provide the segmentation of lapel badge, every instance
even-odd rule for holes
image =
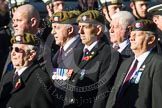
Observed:
[[[82,69],[80,75],[80,80],[84,80],[83,79],[85,75],[85,69]]]
[[[20,85],[21,83],[21,79],[19,78],[15,85],[16,90]]]
[[[92,50],[91,55],[94,55],[94,51],[93,52]]]
[[[143,72],[146,66],[145,64],[141,67],[140,67],[139,71],[142,72]]]

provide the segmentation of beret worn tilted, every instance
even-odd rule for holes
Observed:
[[[80,15],[79,16],[77,19],[77,22],[81,22],[90,23],[96,23],[94,24],[98,23],[105,24],[105,20],[104,17],[99,11],[95,10],[89,10],[84,12]]]
[[[156,33],[157,27],[155,23],[151,20],[143,19],[139,20],[136,21],[136,22],[131,25],[130,31],[150,31],[154,33]]]
[[[38,46],[40,45],[40,40],[35,36],[29,33],[25,33],[22,35],[23,34],[13,36],[10,41],[12,45],[13,44],[16,43],[20,44],[24,44]]]
[[[52,17],[50,17],[50,22],[53,23],[68,24],[76,24],[76,19],[81,13],[81,12],[77,10],[72,10],[74,11],[65,11],[57,12],[52,15]]]

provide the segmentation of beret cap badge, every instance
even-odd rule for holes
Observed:
[[[12,37],[10,41],[11,43],[12,44],[17,43],[22,44],[26,44],[30,45],[39,46],[40,44],[40,40],[35,36],[29,33],[23,33],[25,34],[16,35]]]
[[[60,16],[54,16],[54,21],[56,22],[60,22]]]
[[[134,26],[136,27],[134,28],[141,29],[143,28],[143,23],[141,22],[137,22],[137,24],[136,22]]]
[[[83,16],[82,17],[82,21],[90,21],[90,15],[85,15]]]

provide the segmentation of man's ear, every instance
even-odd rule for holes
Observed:
[[[134,7],[134,3],[132,1],[130,4],[130,8],[133,9]]]
[[[155,15],[152,19],[155,24],[158,24],[158,15],[156,18]]]
[[[148,40],[148,44],[150,45],[154,43],[156,39],[155,35],[152,35]]]
[[[74,28],[75,27],[71,26],[69,27],[68,28],[68,35],[72,34],[74,32]]]
[[[33,27],[37,25],[37,19],[33,17],[32,19],[31,17],[31,26]]]
[[[97,32],[96,30],[98,36],[99,35],[101,34],[103,30],[101,25],[97,25]]]
[[[29,56],[28,60],[30,61],[34,60],[33,59],[36,55],[36,51],[34,50],[32,50],[28,53],[30,53]]]

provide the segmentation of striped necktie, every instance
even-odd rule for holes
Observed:
[[[117,96],[116,105],[115,103],[115,108],[118,108],[120,105],[120,101],[122,100],[122,96],[123,96],[126,90],[130,83],[129,82],[133,74],[136,69],[138,64],[138,60],[136,59],[133,65],[129,70],[126,77],[125,78],[122,84],[122,85],[119,90]]]

